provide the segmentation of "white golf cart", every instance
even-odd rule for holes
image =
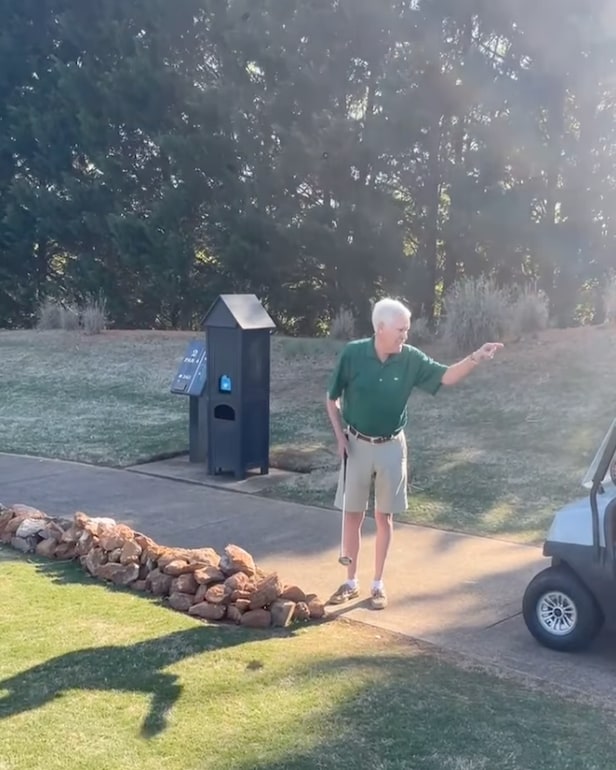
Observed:
[[[536,575],[528,585],[523,598],[523,617],[530,632],[543,646],[560,651],[578,651],[588,646],[603,626],[616,629],[616,418],[604,438],[582,482],[582,486],[589,491],[589,496],[568,504],[556,512],[543,547],[543,554],[551,558],[551,565]]]

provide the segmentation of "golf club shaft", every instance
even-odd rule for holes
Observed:
[[[345,451],[343,459],[342,500],[341,523],[340,549],[339,562],[344,565],[347,565],[351,562],[345,554],[344,547],[345,521],[346,507],[346,484],[347,462],[347,455]]]

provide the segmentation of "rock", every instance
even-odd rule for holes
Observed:
[[[108,561],[110,562],[119,563],[122,550],[121,548],[116,548],[108,552]]]
[[[194,604],[188,609],[188,613],[193,616],[209,620],[219,620],[224,619],[227,609],[223,604],[212,604],[208,602],[199,602],[201,603]]]
[[[306,602],[306,596],[303,590],[297,586],[292,585],[290,586],[285,586],[281,594],[280,598],[291,601],[295,603],[302,602]]]
[[[83,529],[98,537],[104,531],[111,531],[116,526],[116,522],[113,518],[103,517],[94,517],[90,518],[82,514],[77,513],[74,518],[75,526],[79,529]]]
[[[199,585],[195,594],[195,602],[198,603],[205,601],[205,597],[208,589],[208,585]]]
[[[15,516],[19,516],[24,518],[39,519],[48,519],[47,515],[43,512],[37,509],[27,505],[17,504],[13,504],[11,508]]]
[[[126,541],[133,539],[133,531],[127,525],[117,524],[112,527],[103,527],[103,530],[98,533],[100,544],[103,549],[107,551],[113,551],[116,549],[122,549]]]
[[[170,591],[173,593],[177,592],[194,595],[198,589],[198,585],[192,573],[187,573],[181,575],[174,579],[173,578]]]
[[[29,538],[13,537],[10,544],[15,549],[20,551],[24,553],[30,553],[35,551],[36,545],[36,537],[33,543],[33,538]]]
[[[142,547],[133,540],[130,540],[125,542],[121,550],[119,562],[124,565],[138,562],[142,553]]]
[[[166,553],[168,549],[158,544],[153,541],[149,541],[146,546],[141,542],[137,541],[144,549],[146,553],[148,558],[152,560],[158,567],[158,559],[162,557]]]
[[[76,555],[75,550],[75,543],[59,543],[56,548],[54,553],[54,557],[56,560],[67,561],[74,559]]]
[[[175,559],[166,562],[159,560],[159,568],[163,570],[164,573],[173,577],[177,577],[182,574],[190,573],[194,571],[188,561],[180,559]]]
[[[14,515],[12,509],[5,509],[0,514],[0,534],[2,534],[10,521],[11,521]]]
[[[47,522],[40,519],[25,519],[20,524],[16,531],[15,536],[19,538],[26,539],[37,535],[46,528]]]
[[[181,561],[188,564],[190,560],[183,554],[183,549],[165,547],[161,547],[158,551],[156,558],[159,568],[164,571],[168,564],[175,561]]]
[[[60,541],[61,543],[76,544],[82,533],[83,532],[73,524],[68,529],[64,530],[61,536]]]
[[[218,584],[210,587],[207,591],[205,597],[206,601],[213,604],[219,604],[225,601],[228,595],[225,588],[224,584]]]
[[[193,604],[195,596],[178,592],[174,592],[169,595],[169,606],[178,611],[183,612],[187,612]]]
[[[77,555],[82,556],[87,555],[94,546],[94,537],[91,533],[86,531],[82,531],[77,540],[75,548]]]
[[[161,596],[168,595],[170,591],[173,579],[171,576],[161,572],[159,569],[155,569],[150,573],[146,579],[146,583],[151,593],[157,596]]]
[[[272,625],[276,627],[287,627],[291,624],[296,606],[294,602],[289,600],[277,600],[272,603],[270,610],[271,611]]]
[[[75,526],[79,529],[85,530],[88,526],[91,520],[85,513],[81,512],[76,512],[73,518],[73,522]]]
[[[270,627],[272,618],[269,611],[262,609],[254,609],[256,610],[251,610],[243,614],[241,620],[241,625],[249,628],[260,629]]]
[[[220,555],[212,548],[207,547],[203,548],[185,550],[185,554],[191,563],[197,563],[202,566],[207,567],[214,567],[218,568],[221,559]]]
[[[14,533],[4,530],[0,536],[0,542],[10,544],[11,541],[14,535]]]
[[[97,547],[92,549],[85,557],[82,557],[81,564],[90,574],[95,575],[99,567],[107,563],[107,555],[102,549]]]
[[[298,602],[295,607],[294,615],[292,620],[304,621],[310,619],[310,611],[307,603],[303,602]]]
[[[243,572],[238,572],[227,578],[224,582],[226,589],[230,594],[237,591],[249,593],[255,590],[255,582]]]
[[[282,591],[282,585],[276,573],[272,573],[261,581],[257,586],[255,591],[251,598],[250,606],[252,610],[260,609],[274,602],[280,595]]]
[[[229,605],[226,612],[226,616],[229,621],[237,624],[241,623],[243,613],[239,608],[234,605]]]
[[[217,567],[209,566],[197,568],[194,573],[194,577],[198,584],[207,586],[215,583],[224,581],[225,576]]]
[[[36,547],[35,551],[38,556],[49,559],[53,558],[55,554],[55,550],[57,546],[57,541],[51,538],[47,538],[40,541]]]
[[[139,579],[130,584],[130,588],[136,591],[143,592],[147,591],[146,590],[146,581],[142,579]]]
[[[138,566],[134,564],[124,566],[117,563],[107,563],[98,567],[95,573],[96,578],[112,582],[116,585],[126,586],[138,579]]]
[[[14,515],[11,520],[7,522],[3,530],[3,534],[6,535],[14,536],[22,522],[27,521],[30,517],[26,514],[22,514],[18,515]]]
[[[242,614],[250,609],[250,599],[239,599],[234,602],[234,605]]]
[[[230,596],[230,601],[235,602],[241,599],[245,599],[250,600],[254,591],[254,587],[252,591],[243,591],[239,590],[237,591],[233,591]]]
[[[325,605],[318,598],[314,598],[307,604],[310,616],[310,618],[315,619],[320,619],[326,616],[326,612]]]
[[[220,560],[220,568],[225,575],[229,576],[238,572],[242,572],[251,577],[256,574],[256,569],[253,557],[248,552],[236,545],[228,544],[224,550],[224,554]]]
[[[39,533],[41,537],[46,538],[50,538],[55,540],[59,542],[65,530],[60,521],[56,520],[50,520],[47,524],[44,530]]]

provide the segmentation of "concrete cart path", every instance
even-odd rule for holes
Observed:
[[[374,546],[374,521],[366,518],[359,575],[364,595],[358,601],[328,611],[383,629],[399,633],[570,688],[613,699],[616,688],[616,657],[611,639],[602,637],[591,651],[581,655],[559,655],[542,648],[529,636],[520,614],[522,593],[533,574],[548,564],[538,548],[397,523],[386,575],[390,606],[384,611],[371,611],[365,599],[371,581]],[[0,454],[0,501],[6,505],[21,503],[32,505],[51,515],[71,516],[76,511],[112,517],[139,530],[165,545],[187,547],[212,546],[220,552],[231,542],[248,549],[262,568],[277,571],[286,582],[295,583],[325,600],[346,576],[343,568],[337,563],[340,531],[340,513],[147,474],[66,462]]]

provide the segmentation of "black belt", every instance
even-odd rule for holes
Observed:
[[[377,444],[384,443],[393,440],[401,431],[401,429],[392,434],[388,436],[369,436],[358,431],[352,426],[348,426],[348,431],[353,435],[362,440],[366,441],[370,443]]]

